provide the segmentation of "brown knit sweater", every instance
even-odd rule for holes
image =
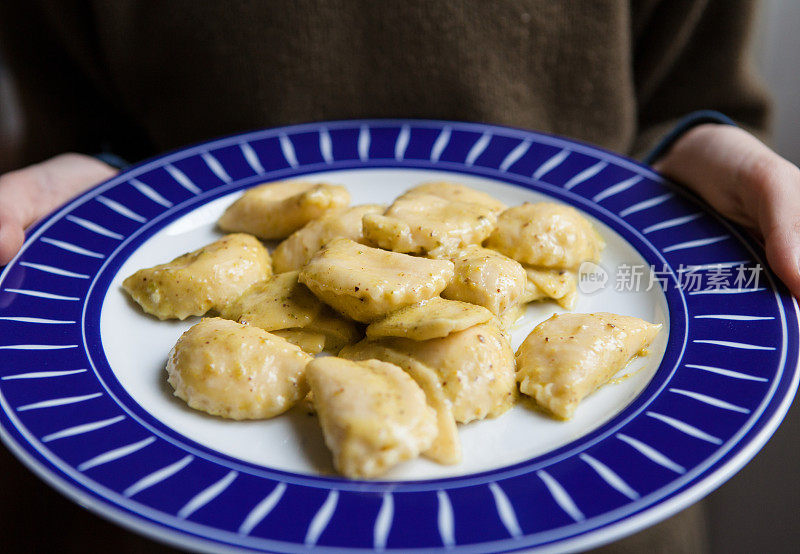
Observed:
[[[22,125],[0,137],[0,171],[66,150],[97,151],[103,144],[132,159],[219,135],[264,127],[318,120],[373,117],[403,117],[465,120],[505,124],[570,136],[625,153],[640,154],[681,115],[699,108],[718,109],[757,131],[765,127],[766,99],[747,66],[745,54],[753,2],[734,0],[493,0],[402,0],[241,1],[231,2],[104,0],[0,2],[0,52],[13,76],[17,102],[22,110]]]

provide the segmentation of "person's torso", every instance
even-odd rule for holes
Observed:
[[[151,143],[159,150],[242,130],[318,120],[397,117],[478,121],[516,126],[574,137],[620,151],[628,150],[635,128],[635,97],[632,73],[630,15],[626,2],[493,1],[405,2],[192,2],[146,3],[132,1],[97,2],[94,6],[102,73],[108,92],[133,119],[141,124]]]

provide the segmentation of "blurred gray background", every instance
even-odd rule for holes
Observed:
[[[754,59],[756,66],[772,92],[775,103],[773,148],[796,164],[800,163],[800,60],[800,3],[796,0],[768,0],[762,3],[758,32],[754,46]]]
[[[711,546],[714,553],[746,553],[799,552],[800,547],[800,479],[795,472],[800,468],[800,402],[796,399],[784,422],[764,449],[738,474],[708,497],[707,503]],[[754,62],[772,92],[775,103],[772,147],[796,164],[800,164],[800,31],[800,0],[768,0],[763,3],[754,51]]]

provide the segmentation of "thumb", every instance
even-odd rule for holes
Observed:
[[[18,220],[15,214],[11,213],[2,205],[0,205],[0,267],[10,262],[22,246],[25,237],[22,225]]]
[[[783,281],[795,298],[800,298],[800,172],[793,167],[794,171],[781,172],[781,182],[763,192],[766,201],[761,202],[761,212],[759,216],[759,227],[764,239],[768,263],[777,276]]]
[[[765,246],[768,263],[778,277],[786,284],[793,296],[800,299],[800,217],[795,221],[786,223],[774,228],[765,238]]]

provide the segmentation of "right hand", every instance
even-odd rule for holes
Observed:
[[[704,124],[693,128],[680,138],[660,161],[653,165],[656,170],[694,190],[723,215],[753,230],[764,242],[767,259],[773,271],[787,286],[794,296],[800,299],[800,168],[780,156],[743,129],[728,125]]]
[[[0,175],[0,266],[7,264],[21,248],[25,237],[25,229],[70,199],[94,185],[112,177],[117,173],[116,169],[92,157],[80,154],[66,153],[54,157],[40,163]]]

